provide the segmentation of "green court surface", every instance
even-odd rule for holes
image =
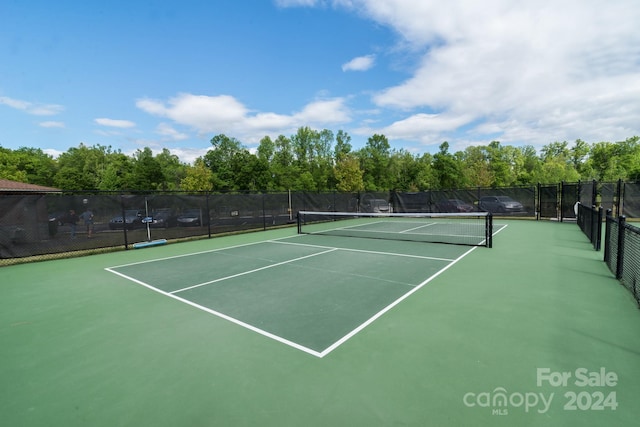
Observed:
[[[632,296],[617,282],[576,225],[569,223],[498,220],[492,248],[298,234],[291,228],[77,258],[0,267],[0,413],[6,426],[602,426],[632,426],[640,417],[640,312]]]

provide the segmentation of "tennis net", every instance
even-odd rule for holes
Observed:
[[[454,244],[463,245],[492,247],[493,222],[491,214],[487,212],[459,213],[378,213],[322,212],[299,211],[297,217],[299,234],[315,234],[352,237]]]

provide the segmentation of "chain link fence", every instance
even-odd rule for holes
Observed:
[[[594,182],[496,188],[472,188],[415,192],[390,191],[349,193],[319,193],[297,192],[255,194],[230,193],[226,194],[141,193],[131,194],[104,192],[0,192],[0,265],[37,259],[45,259],[108,250],[131,249],[135,243],[158,239],[173,241],[212,237],[221,234],[290,226],[294,225],[297,211],[366,212],[458,212],[489,211],[497,216],[532,219],[576,220],[574,205],[578,201],[586,206],[598,205],[616,212],[623,212],[629,217],[640,217],[640,183],[600,183]]]

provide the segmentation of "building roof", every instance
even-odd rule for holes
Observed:
[[[57,188],[43,186],[14,181],[4,179],[0,179],[0,192],[17,192],[22,193],[27,192],[31,193],[46,192],[60,192],[61,190]]]

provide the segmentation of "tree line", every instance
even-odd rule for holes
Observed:
[[[436,153],[415,154],[403,149],[392,149],[385,135],[374,134],[363,147],[354,151],[349,134],[343,131],[317,130],[302,126],[290,137],[281,135],[274,139],[265,136],[253,152],[238,140],[223,134],[216,135],[210,141],[212,147],[192,164],[182,161],[167,149],[155,154],[147,146],[129,156],[109,146],[79,144],[55,158],[38,148],[23,147],[15,150],[0,147],[0,178],[59,188],[68,191],[144,191],[275,192],[288,190],[315,192],[339,191],[344,192],[395,190],[412,191],[474,187],[498,187],[597,180],[601,181],[640,180],[640,137],[634,136],[623,141],[587,143],[579,139],[571,144],[565,141],[548,143],[538,152],[530,145],[516,147],[493,141],[486,145],[471,146],[452,153],[448,142],[441,143]]]

